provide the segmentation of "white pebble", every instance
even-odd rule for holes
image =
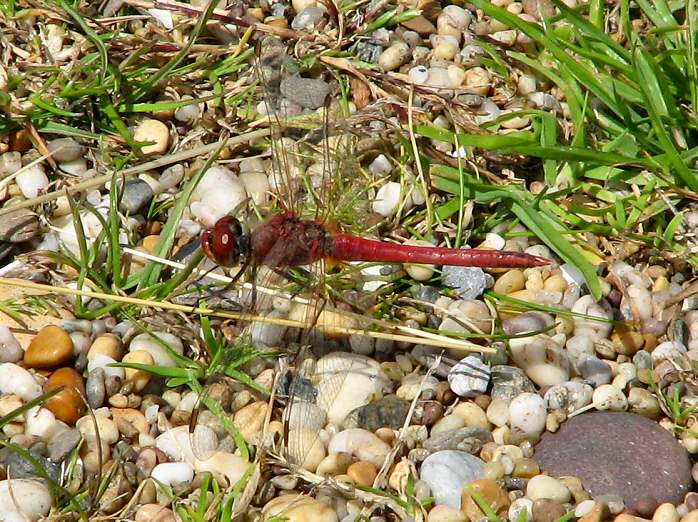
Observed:
[[[437,18],[437,30],[439,35],[450,35],[456,37],[460,43],[463,30],[467,28],[471,21],[472,17],[469,11],[455,5],[449,5],[444,7]]]
[[[0,324],[0,362],[5,363],[13,363],[22,359],[24,354],[20,344],[13,334],[9,327]]]
[[[429,75],[429,69],[423,65],[419,65],[411,68],[408,72],[409,79],[415,84],[422,85],[426,83],[428,79]]]
[[[571,494],[568,488],[558,480],[552,477],[545,475],[536,475],[529,480],[526,489],[526,496],[533,501],[540,499],[548,499],[557,501],[561,503],[569,502],[571,498]]]
[[[240,172],[239,179],[246,193],[256,205],[263,205],[267,203],[269,199],[270,188],[268,177],[265,172],[252,172]]]
[[[54,428],[56,421],[54,414],[50,411],[44,408],[36,406],[27,411],[25,415],[25,434],[43,438],[47,436]]]
[[[161,176],[159,177],[158,182],[162,191],[166,191],[178,185],[183,178],[185,174],[184,166],[180,164],[176,164],[171,166],[164,170]]]
[[[41,192],[45,190],[49,184],[49,180],[45,173],[42,164],[35,164],[24,169],[16,176],[15,180],[24,197],[28,199],[36,197]]]
[[[9,175],[13,174],[19,170],[22,166],[21,155],[18,151],[12,151],[0,155],[0,179],[2,179]]]
[[[627,399],[621,390],[610,384],[606,384],[600,386],[593,391],[592,401],[596,410],[623,411],[627,410],[628,406]]]
[[[383,154],[379,154],[369,165],[369,171],[373,174],[377,176],[385,176],[389,174],[392,170],[392,165],[389,159]]]
[[[4,394],[12,393],[18,395],[27,402],[41,395],[41,386],[36,381],[30,372],[11,362],[0,364],[0,392]]]
[[[174,117],[178,121],[187,124],[191,125],[197,121],[200,115],[200,111],[198,103],[192,103],[187,105],[180,107],[175,110]],[[181,100],[191,99],[191,97],[184,96]]]
[[[465,87],[477,94],[484,96],[488,93],[491,87],[491,77],[489,72],[485,69],[481,67],[474,67],[467,70],[465,80]]]
[[[136,128],[133,136],[135,141],[140,142],[152,142],[142,147],[141,153],[145,155],[161,154],[167,151],[170,141],[170,136],[169,129],[166,124],[158,120],[152,119],[145,119]]]
[[[534,76],[525,74],[522,74],[519,78],[517,84],[517,89],[518,93],[524,96],[536,91],[536,80]]]
[[[155,441],[156,447],[174,460],[186,462],[193,465],[197,459],[205,459],[209,457],[211,451],[215,450],[218,444],[217,436],[213,430],[204,424],[197,424],[193,433],[190,433],[189,426],[180,426],[172,428],[159,435]]]
[[[532,509],[533,501],[527,498],[519,498],[514,501],[509,508],[507,514],[509,522],[530,522],[532,519]],[[524,514],[522,518],[522,513]]]
[[[543,334],[539,334],[531,337],[515,338],[510,339],[511,354],[513,361],[539,386],[549,386],[561,383],[569,379],[570,367],[568,356],[565,350],[558,345],[553,338]]]
[[[0,519],[4,522],[35,522],[47,515],[52,505],[52,498],[49,488],[42,482],[37,480],[12,478],[0,481]]]
[[[510,403],[509,408],[510,425],[513,432],[528,435],[539,435],[544,431],[547,413],[544,399],[539,395],[534,393],[524,392],[515,397]]]
[[[171,350],[177,354],[182,355],[184,351],[183,345],[180,339],[174,335],[166,332],[153,332],[153,336],[149,333],[142,333],[133,338],[129,346],[129,351],[131,352],[139,350],[143,350],[149,352],[153,358],[156,365],[171,368],[178,366],[175,361],[167,350],[159,343],[164,342]]]
[[[214,165],[204,175],[194,191],[194,197],[200,201],[198,205],[193,202],[190,206],[193,215],[207,226],[213,225],[217,220],[231,212],[243,202],[247,197],[244,185],[233,172],[226,168]]]
[[[509,403],[500,397],[495,397],[490,403],[486,412],[488,421],[498,427],[506,425],[509,421]]]
[[[394,182],[388,182],[380,187],[374,200],[372,206],[373,211],[383,216],[387,217],[393,215],[397,210],[400,204],[401,200],[402,187],[400,183]]]
[[[89,443],[96,442],[98,437],[101,441],[110,445],[116,443],[119,439],[119,432],[115,422],[111,419],[100,415],[95,415],[94,419],[90,414],[79,418],[75,426]],[[99,434],[97,437],[97,429]]]
[[[125,373],[124,369],[125,368],[110,366],[118,361],[104,354],[95,354],[93,358],[88,361],[88,373],[97,368],[103,368],[106,377],[116,377],[123,380],[125,377]]]
[[[380,469],[386,456],[390,450],[390,446],[372,433],[366,430],[358,428],[353,428],[342,431],[335,435],[330,441],[328,448],[329,454],[338,453],[348,453],[354,455],[360,460],[364,460],[370,462]]]
[[[74,160],[61,162],[58,166],[60,170],[66,173],[76,177],[83,177],[87,171],[87,161],[83,158],[79,158]]]
[[[440,88],[446,88],[451,86],[451,79],[449,76],[447,68],[437,66],[433,66],[429,68],[427,81],[426,83],[428,86]]]
[[[432,278],[435,271],[435,265],[415,264],[406,263],[402,266],[410,277],[417,281],[426,281]],[[427,241],[421,240],[409,240],[404,243],[405,245],[426,246],[434,246]]]
[[[574,513],[575,517],[579,518],[591,513],[596,506],[596,501],[591,499],[587,499],[579,503],[575,508]]]
[[[208,454],[206,459],[202,460],[196,460],[194,463],[194,469],[197,473],[210,472],[217,473],[226,477],[230,486],[234,486],[243,476],[251,463],[236,455],[222,451],[215,451]]]
[[[597,317],[602,320],[587,319],[578,315],[573,318],[575,327],[574,334],[579,335],[585,334],[590,336],[594,340],[608,337],[612,329],[612,325],[608,321],[613,318],[613,312],[610,305],[604,300],[597,303],[592,295],[584,295],[575,302],[572,308],[572,313]]]
[[[453,366],[448,375],[449,386],[453,392],[462,397],[473,397],[486,391],[490,380],[490,368],[478,356],[467,356]]]
[[[191,464],[184,462],[170,462],[156,465],[151,472],[151,477],[158,482],[168,486],[175,484],[189,484],[193,479],[194,473],[194,469]]]
[[[651,353],[652,362],[653,362],[655,366],[664,360],[668,360],[680,363],[687,351],[686,347],[682,343],[675,341],[666,341],[659,344]]]

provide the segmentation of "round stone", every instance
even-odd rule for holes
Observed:
[[[654,422],[640,415],[622,412],[593,412],[577,416],[564,423],[557,433],[545,433],[536,447],[536,458],[542,470],[554,476],[574,476],[579,478],[591,496],[618,494],[629,508],[637,510],[648,498],[652,498],[658,503],[681,503],[692,482],[690,461],[686,451],[669,432]]]
[[[346,474],[350,476],[354,481],[355,483],[370,486],[372,485],[377,475],[377,469],[372,463],[364,461],[358,461],[358,462],[351,464],[346,471]]]
[[[461,508],[461,495],[465,484],[484,477],[485,463],[479,458],[462,451],[445,450],[434,453],[425,459],[420,469],[420,478],[428,484],[435,496],[437,505],[446,505],[456,508]]]
[[[510,505],[510,501],[506,491],[495,480],[489,479],[479,479],[468,484],[468,487],[480,494],[484,499],[487,505],[497,514],[502,514],[507,512]],[[480,520],[486,517],[478,504],[473,498],[466,488],[462,495],[462,511],[467,515],[470,520]]]
[[[57,419],[62,421],[71,426],[84,414],[86,407],[82,397],[85,397],[85,387],[82,376],[78,372],[71,368],[59,368],[51,374],[44,387],[44,393],[63,387],[63,389],[46,401],[45,407],[52,412]]]
[[[140,142],[148,142],[141,148],[141,153],[145,155],[160,154],[166,152],[169,145],[170,139],[169,128],[165,124],[158,120],[152,119],[146,119],[140,123],[134,132],[134,140]]]
[[[73,343],[71,337],[66,331],[59,327],[54,325],[49,325],[42,328],[29,345],[24,355],[24,363],[28,366],[32,368],[48,369],[56,367],[70,360],[73,355]]]
[[[490,380],[490,368],[478,357],[470,355],[466,357],[453,366],[448,375],[448,380],[451,390],[458,395],[462,397],[473,397],[486,391]]]

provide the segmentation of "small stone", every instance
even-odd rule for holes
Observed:
[[[527,485],[526,492],[526,496],[532,500],[543,499],[547,499],[554,500],[560,503],[570,502],[571,494],[568,488],[558,480],[552,477],[545,475],[537,475],[530,479]]]
[[[652,522],[679,522],[680,517],[678,512],[675,506],[671,503],[666,502],[658,506],[654,513],[652,517]]]
[[[54,160],[59,163],[75,161],[83,156],[84,148],[72,138],[68,137],[64,138],[60,138],[48,141],[46,144],[48,149],[52,154]]]
[[[117,336],[110,334],[104,334],[97,337],[93,342],[89,349],[87,356],[88,362],[94,359],[95,355],[100,354],[108,356],[115,360],[120,361],[123,355],[123,349],[121,341]]]
[[[427,522],[468,522],[467,516],[460,510],[447,505],[435,505],[428,514]]]
[[[24,363],[31,368],[51,369],[69,361],[73,355],[73,344],[69,334],[60,327],[53,325],[48,325],[43,327],[31,342],[24,356]]]
[[[197,459],[194,464],[194,470],[198,473],[209,472],[226,477],[229,485],[233,486],[240,481],[245,474],[251,464],[237,455],[221,451],[214,451],[207,454],[204,460]]]
[[[50,439],[48,443],[49,457],[53,462],[59,463],[64,461],[73,451],[77,446],[81,439],[81,433],[76,429],[73,428],[69,429],[65,429],[60,431]]]
[[[155,480],[167,486],[171,486],[173,484],[188,484],[192,482],[194,474],[194,470],[191,464],[187,462],[168,462],[156,465],[151,472],[151,477]]]
[[[20,173],[16,175],[15,181],[23,196],[28,199],[34,198],[47,189],[49,185],[49,180],[44,171],[42,164],[34,164],[34,165],[23,168]]]
[[[520,433],[526,436],[536,436],[541,434],[545,430],[547,412],[544,399],[539,394],[529,393],[522,393],[513,399],[510,404],[509,411],[509,416],[512,432],[516,433]]]
[[[41,481],[29,479],[12,479],[0,481],[0,520],[18,522],[26,520],[37,521],[48,514],[52,504],[52,498],[49,488]]]
[[[318,465],[315,473],[320,476],[332,476],[345,474],[349,466],[352,462],[352,458],[351,454],[345,453],[334,453],[326,456]]]
[[[132,426],[136,431],[136,433],[149,433],[150,426],[146,419],[144,414],[139,410],[132,408],[110,408],[112,416],[118,427],[125,422]]]
[[[59,481],[61,475],[60,468],[56,463],[52,462],[42,455],[31,449],[28,452],[28,458],[16,451],[10,451],[4,463],[6,467],[6,474],[13,479],[39,478],[43,478],[45,472],[53,481]]]
[[[117,442],[119,438],[119,432],[113,420],[102,416],[95,416],[94,420],[90,414],[79,419],[76,423],[76,427],[80,432],[89,444],[94,444],[97,440],[97,430],[99,433],[99,440],[104,443],[111,445]]]
[[[346,428],[362,428],[374,432],[378,429],[384,427],[395,429],[399,429],[403,426],[410,407],[410,401],[404,400],[393,396],[389,396],[372,402],[353,410],[348,416],[344,424]]]
[[[267,414],[268,406],[267,401],[258,401],[244,407],[235,413],[233,420],[238,429],[247,442],[255,443],[264,426]]]
[[[330,91],[329,85],[322,80],[297,76],[292,76],[282,80],[280,86],[281,94],[286,98],[296,103],[304,108],[313,110],[323,106]]]
[[[378,64],[384,71],[391,71],[403,65],[409,58],[411,53],[411,49],[405,42],[397,41],[383,51],[378,60]]]
[[[400,204],[402,196],[402,186],[396,182],[387,182],[380,187],[372,204],[373,211],[385,217],[393,215],[397,210]]]
[[[507,513],[509,522],[531,522],[532,518],[532,510],[533,504],[532,500],[525,498],[519,498],[513,501]]]
[[[156,336],[163,342],[173,351],[178,354],[183,354],[184,348],[180,339],[174,335],[164,332],[153,332],[153,334],[147,333],[140,334],[133,338],[129,346],[129,352],[140,350],[148,351],[152,357],[156,365],[171,368],[176,367],[176,363],[169,353],[154,336]]]
[[[596,409],[621,412],[626,410],[628,406],[627,399],[621,390],[614,386],[609,384],[598,386],[594,391],[592,397],[592,401]]]
[[[640,499],[652,496],[657,502],[681,503],[691,484],[691,465],[686,450],[674,439],[673,435],[652,421],[635,414],[615,412],[592,412],[577,416],[565,422],[557,433],[545,433],[536,447],[536,458],[543,470],[555,476],[576,476],[581,480],[589,493],[598,501],[598,495],[613,493],[621,496],[629,508],[634,509]],[[638,473],[637,470],[651,470],[651,473]],[[596,444],[603,439],[604,445]],[[589,452],[591,446],[595,451]]]
[[[490,376],[490,368],[478,356],[468,356],[452,367],[448,376],[448,380],[451,390],[458,395],[462,397],[473,397],[486,391],[489,384]]]
[[[463,485],[484,477],[485,463],[480,459],[465,452],[448,450],[434,453],[423,461],[420,471],[420,478],[428,484],[435,496],[437,505],[446,505],[456,508],[461,508],[461,496]]]
[[[145,119],[136,128],[133,135],[134,140],[138,142],[151,142],[141,148],[141,153],[144,155],[162,154],[168,150],[170,139],[169,127],[161,121],[153,119]]]
[[[496,281],[493,288],[494,292],[506,295],[518,291],[525,289],[525,278],[522,270],[518,269],[512,269],[500,276]]]
[[[630,389],[628,396],[628,403],[630,412],[638,414],[651,419],[657,419],[661,413],[660,403],[657,399],[648,389],[634,387]]]
[[[19,243],[30,240],[38,236],[40,231],[38,216],[35,213],[25,209],[18,209],[3,216],[0,220],[0,242]]]
[[[263,519],[267,520],[272,518],[277,519],[284,517],[290,522],[338,522],[338,518],[334,510],[326,504],[311,497],[294,493],[278,496],[267,503],[262,510]]]
[[[491,368],[492,390],[492,399],[499,398],[509,403],[515,397],[525,392],[533,393],[537,392],[535,386],[521,369],[513,366],[503,365],[496,365]]]
[[[0,363],[15,363],[22,359],[24,352],[19,342],[15,337],[10,328],[4,325],[0,325]]]
[[[328,446],[328,453],[348,453],[355,456],[359,459],[371,462],[378,468],[382,467],[385,458],[391,447],[372,433],[362,429],[356,428],[343,430],[333,436]]]
[[[593,356],[583,356],[577,363],[577,370],[585,380],[592,382],[594,386],[598,386],[610,383],[613,376],[611,367],[605,362]]]
[[[480,450],[484,444],[493,441],[491,431],[478,427],[461,427],[456,429],[437,433],[432,430],[431,435],[422,445],[432,453],[448,450],[457,450],[476,455]],[[448,417],[455,417],[453,414]]]
[[[505,490],[499,486],[496,481],[489,479],[479,479],[469,483],[466,487],[471,488],[481,495],[494,512],[499,515],[506,513],[510,505],[510,500]],[[478,520],[486,516],[482,511],[477,503],[471,496],[465,488],[462,494],[461,509],[467,515],[470,520]]]
[[[487,419],[486,413],[479,405],[472,401],[459,403],[452,411],[452,415],[459,417],[464,420],[465,426],[474,427],[478,427],[487,430],[491,428],[489,421]]]
[[[19,170],[22,166],[21,152],[13,151],[11,152],[7,152],[3,154],[0,154],[0,179],[3,179],[8,176],[13,174]]]
[[[553,522],[565,515],[566,511],[562,503],[558,501],[545,498],[541,498],[534,501],[532,505],[532,514],[533,522]]]
[[[377,469],[371,462],[359,461],[350,465],[346,471],[346,474],[350,476],[354,481],[355,483],[365,485],[372,486],[377,474]]]
[[[483,270],[478,267],[466,267],[445,265],[442,270],[442,283],[446,286],[454,289],[461,299],[476,299],[481,296],[487,286],[487,279]]]
[[[176,522],[176,519],[172,510],[164,506],[157,504],[143,504],[138,509],[134,517],[134,522]]]
[[[297,31],[301,31],[312,27],[322,19],[325,13],[324,9],[317,7],[311,7],[304,9],[297,14],[292,21],[291,28]]]
[[[154,195],[153,189],[148,183],[139,178],[128,179],[123,187],[122,198],[120,204],[121,210],[132,215],[136,214],[147,205],[150,203]]]
[[[143,370],[132,368],[124,368],[125,379],[133,384],[133,390],[137,392],[142,391],[150,381],[151,377],[151,373]],[[142,350],[136,350],[128,353],[123,356],[122,361],[124,363],[129,363],[149,365],[154,365],[154,360],[152,356],[149,352]]]
[[[44,406],[54,414],[57,419],[62,421],[71,426],[84,414],[86,407],[83,398],[85,395],[85,386],[81,375],[71,368],[59,368],[52,373],[44,386],[43,393],[47,393],[58,388],[64,388],[55,395],[51,397],[45,402]]]
[[[101,368],[96,368],[88,372],[86,387],[86,397],[89,405],[93,408],[100,408],[104,402],[106,396],[105,379],[105,371]]]
[[[30,372],[14,363],[2,363],[0,366],[0,392],[3,394],[15,394],[27,401],[33,400],[42,394],[42,389]]]

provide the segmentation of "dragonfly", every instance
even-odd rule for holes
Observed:
[[[309,294],[323,287],[322,264],[361,262],[367,263],[448,265],[490,268],[516,268],[543,267],[551,264],[551,260],[526,253],[487,249],[408,245],[347,233],[327,224],[327,216],[316,209],[314,217],[307,217],[300,209],[300,199],[292,188],[295,184],[289,171],[289,164],[281,139],[281,111],[276,101],[287,57],[282,43],[267,40],[265,45],[258,47],[257,76],[265,92],[269,123],[272,128],[272,155],[273,175],[280,180],[275,198],[281,211],[271,215],[253,227],[246,227],[237,215],[225,215],[201,233],[200,243],[202,250],[215,265],[239,269],[234,279],[241,277],[247,270],[251,279],[261,287],[274,286],[269,283],[273,276],[283,279],[294,268],[308,268],[310,283]],[[285,404],[283,434],[286,463],[303,469],[308,454],[316,445],[324,424],[314,427],[316,433],[308,440],[303,426],[314,422],[303,418],[306,411],[317,411],[314,405],[320,404],[331,423],[340,423],[347,413],[334,405],[341,402],[346,376],[350,372],[365,377],[367,388],[380,373],[366,358],[336,355],[313,360],[312,352],[307,358],[296,357],[292,364],[297,370],[290,375],[278,367],[271,393],[283,396]],[[312,306],[305,306],[304,333],[295,343],[302,346],[310,340],[310,335],[327,305],[327,299],[315,296]],[[333,183],[328,150],[328,122],[323,121],[323,179],[318,185],[325,194],[312,194],[312,199],[322,201],[332,192]],[[268,299],[265,303],[253,300],[249,316],[256,316],[257,310],[270,307]],[[285,203],[282,194],[285,190],[292,201]],[[268,268],[265,276],[260,275],[263,267]],[[287,380],[285,387],[279,384]],[[343,346],[341,339],[336,345]]]

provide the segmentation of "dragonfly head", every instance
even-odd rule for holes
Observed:
[[[241,224],[237,219],[231,216],[225,216],[217,221],[214,226],[204,230],[201,239],[201,246],[207,256],[213,261],[219,265],[227,267],[233,266],[238,264],[241,256],[244,257],[249,253],[249,235],[245,233]]]

